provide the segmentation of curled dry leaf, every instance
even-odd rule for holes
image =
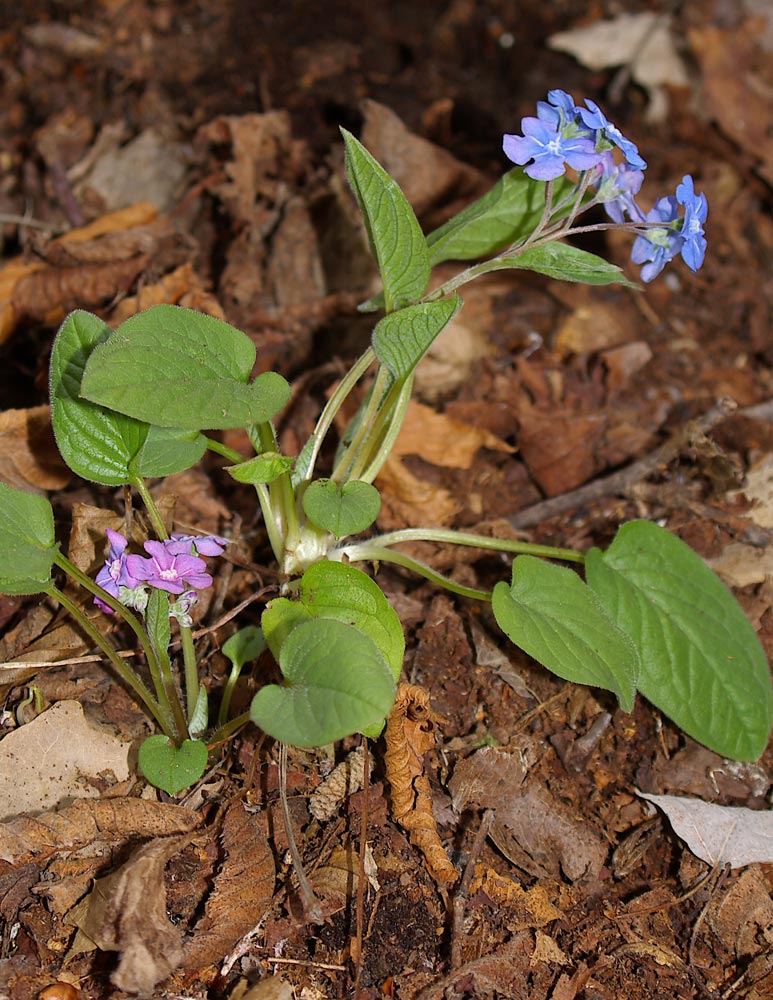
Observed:
[[[469,889],[469,896],[474,895],[478,891],[483,891],[495,905],[508,911],[508,928],[512,931],[541,927],[555,920],[563,919],[566,914],[551,901],[546,885],[540,883],[526,890],[513,880],[501,875],[487,865],[479,862],[475,867],[475,873]]]
[[[432,799],[429,781],[424,771],[423,757],[434,745],[438,718],[430,707],[428,691],[418,686],[400,683],[394,705],[387,721],[385,763],[387,776],[392,792],[392,816],[410,835],[411,843],[422,851],[432,875],[441,883],[450,884],[457,880],[458,873],[449,859],[441,843],[432,809]]]
[[[40,492],[62,489],[69,481],[71,474],[58,452],[51,427],[49,405],[43,405],[25,409],[10,409],[0,413],[0,481],[22,490]]]
[[[120,838],[166,836],[192,831],[201,825],[202,819],[198,813],[181,806],[130,798],[117,798],[100,800],[78,799],[71,806],[33,818],[21,817],[0,825],[0,859],[18,866],[33,859],[40,861],[60,851],[79,849],[100,839],[112,836]]]
[[[196,926],[193,937],[186,949],[184,963],[186,969],[199,969],[221,960],[245,934],[259,923],[272,900],[275,877],[275,865],[272,852],[254,817],[247,813],[242,802],[235,802],[228,809],[225,816],[221,837],[226,859],[215,879],[212,893],[207,902],[204,916]]]
[[[133,994],[146,995],[179,966],[183,957],[183,928],[174,926],[168,917],[163,875],[167,862],[191,841],[189,834],[176,837],[157,839],[134,850],[128,861],[112,874],[95,881],[92,891],[69,913],[68,922],[76,926],[103,951],[120,951],[119,963],[111,978],[118,988]]]

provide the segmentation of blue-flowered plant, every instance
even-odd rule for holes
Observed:
[[[202,775],[210,752],[250,719],[278,741],[316,747],[358,732],[377,736],[393,702],[406,644],[398,617],[374,580],[354,563],[395,563],[469,599],[488,602],[503,633],[543,665],[567,680],[608,689],[629,712],[638,691],[696,739],[729,758],[757,759],[773,726],[773,691],[769,668],[753,629],[732,595],[696,554],[667,530],[643,520],[623,525],[608,550],[573,551],[449,530],[414,528],[372,535],[381,504],[375,481],[403,425],[417,364],[463,305],[457,290],[484,273],[514,267],[573,282],[632,284],[617,266],[566,241],[575,234],[620,227],[633,232],[632,258],[648,283],[677,255],[695,272],[704,262],[707,202],[689,176],[646,212],[637,203],[647,165],[636,148],[591,100],[578,108],[570,94],[555,89],[522,124],[522,135],[505,135],[503,150],[516,165],[487,194],[426,236],[398,185],[351,134],[344,132],[347,171],[382,279],[382,292],[362,305],[362,311],[382,311],[369,347],[333,389],[310,437],[297,457],[281,454],[273,422],[290,398],[290,387],[272,371],[252,378],[257,349],[247,336],[218,319],[169,305],[156,306],[111,329],[94,314],[76,310],[65,320],[53,345],[50,382],[52,422],[62,457],[79,476],[107,485],[132,485],[145,505],[156,538],[144,541],[145,556],[131,549],[127,534],[108,530],[106,562],[92,580],[59,551],[50,502],[0,484],[0,591],[9,594],[46,593],[60,601],[155,719],[161,731],[140,749],[140,766],[150,781],[174,794]],[[230,476],[255,490],[281,581],[257,625],[249,624],[222,646],[233,667],[214,717],[198,672],[191,627],[197,593],[213,583],[206,559],[221,556],[228,542],[219,536],[168,535],[146,482],[194,466],[207,450],[225,458]],[[447,579],[400,546],[420,540],[514,554],[511,579],[486,592]],[[145,671],[132,669],[95,624],[51,576],[54,565],[87,590],[104,613],[122,616],[144,652]],[[262,686],[246,715],[229,718],[231,698],[242,667],[268,648],[280,668],[284,682]],[[340,440],[331,466],[322,477],[316,469],[335,418],[356,386],[370,376],[364,400]],[[256,455],[247,459],[203,431],[245,427]],[[445,261],[467,262],[456,275],[430,290],[432,268]],[[612,221],[576,225],[577,217],[598,205]],[[173,618],[182,653],[180,669],[170,656]],[[580,564],[584,577],[555,562]]]

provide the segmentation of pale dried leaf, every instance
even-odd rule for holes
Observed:
[[[186,947],[185,964],[186,969],[199,969],[221,960],[232,948],[240,938],[259,923],[272,900],[275,877],[275,866],[272,852],[254,817],[248,814],[241,802],[236,802],[229,807],[224,820],[221,840],[225,853],[225,860],[215,879],[212,893],[207,901],[204,917],[196,925],[193,938]]]
[[[200,814],[181,806],[133,798],[98,799],[78,799],[71,806],[33,818],[24,816],[0,825],[0,859],[19,865],[33,858],[39,861],[59,851],[79,849],[101,839],[110,837],[122,839],[136,837],[166,836],[183,833],[196,829],[202,822]]]
[[[146,995],[180,965],[183,955],[183,928],[174,926],[167,915],[164,869],[168,861],[190,841],[189,835],[152,841],[135,850],[127,862],[112,874],[96,881],[90,894],[70,912],[68,922],[76,926],[102,950],[121,952],[118,965],[111,978],[117,987],[130,993]]]
[[[743,489],[738,492],[743,494],[750,500],[755,503],[748,515],[754,522],[762,527],[773,529],[773,454],[768,454],[748,471]],[[736,493],[729,496],[736,497]]]
[[[513,453],[516,449],[491,432],[438,412],[412,399],[408,406],[403,425],[391,454],[397,457],[415,455],[433,464],[449,468],[470,469],[477,451],[483,447],[500,452]]]
[[[150,202],[162,211],[174,207],[179,187],[186,172],[187,158],[185,149],[181,144],[169,141],[152,128],[147,128],[122,147],[109,150],[95,162],[91,171],[76,191],[80,196],[89,189],[97,195],[106,210],[119,210],[141,199]]]
[[[756,811],[743,807],[723,806],[697,799],[637,792],[641,797],[657,806],[666,814],[674,831],[687,845],[690,851],[709,865],[739,867],[755,863],[773,863],[773,810]]]
[[[42,405],[26,409],[11,409],[0,413],[0,480],[18,489],[33,492],[42,492],[62,489],[69,481],[71,474],[58,452],[51,427],[49,405]]]
[[[766,579],[773,578],[773,547],[761,548],[738,542],[730,542],[718,557],[706,560],[711,569],[720,576],[728,586],[740,588],[764,582]]]
[[[364,749],[360,746],[351,751],[344,760],[339,763],[327,777],[314,791],[309,800],[309,810],[313,817],[321,822],[329,820],[345,800],[362,788],[364,755]],[[370,773],[374,769],[374,757],[368,751]]]
[[[72,700],[56,704],[29,723],[8,734],[0,744],[0,820],[6,821],[22,813],[35,813],[49,810],[74,798],[97,797],[99,792],[89,780],[110,771],[119,782],[129,776],[128,755],[130,744],[119,740],[114,734],[91,725],[86,719],[81,704]]]

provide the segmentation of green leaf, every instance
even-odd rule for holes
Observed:
[[[196,740],[186,740],[178,747],[162,733],[150,737],[141,744],[138,757],[140,769],[150,783],[171,795],[175,795],[179,792],[189,787],[202,776],[206,768],[208,759],[208,751],[206,743]]]
[[[616,283],[632,288],[639,289],[638,284],[627,279],[620,268],[596,255],[561,242],[552,242],[527,250],[516,257],[503,259],[497,263],[497,269],[506,268],[527,269],[560,280],[597,285]]]
[[[9,595],[20,594],[34,594],[43,591],[51,581],[51,571],[57,548],[55,540],[53,510],[48,500],[44,497],[18,490],[0,482],[0,593]]]
[[[234,667],[241,669],[245,664],[257,658],[266,646],[266,641],[261,628],[250,625],[241,629],[228,638],[221,647],[221,651],[230,661]]]
[[[530,556],[519,556],[514,560],[512,587],[502,582],[494,587],[492,605],[497,624],[513,642],[554,673],[569,681],[613,690],[625,711],[631,711],[636,691],[636,680],[639,667],[636,649],[631,639],[606,611],[596,596],[573,571]]]
[[[277,452],[266,452],[234,466],[227,467],[226,471],[237,481],[251,485],[271,483],[293,466],[293,459]]]
[[[190,468],[200,460],[207,448],[207,439],[196,431],[151,425],[146,439],[141,449],[136,463],[138,475],[143,478],[157,478],[172,475]]]
[[[379,513],[381,504],[379,492],[372,484],[358,480],[349,481],[341,487],[333,480],[322,479],[311,482],[303,494],[302,505],[306,516],[318,527],[333,534],[336,539],[365,530],[375,521]]]
[[[692,737],[725,757],[755,761],[765,749],[773,724],[773,687],[765,655],[750,622],[728,588],[685,543],[663,528],[644,520],[624,524],[606,553],[593,548],[586,557],[586,579],[617,623],[631,635],[639,650],[642,668],[638,684],[642,694]]]
[[[426,241],[412,208],[397,184],[353,135],[341,128],[346,147],[346,165],[349,181],[363,214],[372,252],[381,274],[387,312],[416,300],[425,292],[430,276],[429,256]]]
[[[281,647],[289,633],[299,624],[312,618],[332,618],[354,626],[374,640],[397,682],[401,674],[405,647],[405,640],[400,619],[376,583],[362,571],[352,566],[324,559],[309,568],[304,574],[300,582],[299,601],[279,597],[268,604],[261,619],[261,625],[268,644],[275,658],[279,659]]]
[[[545,204],[545,182],[529,178],[521,168],[515,168],[504,175],[491,190],[426,237],[430,253],[430,262],[433,267],[445,260],[472,260],[486,257],[531,235],[541,219]],[[564,179],[555,184],[553,201],[557,204],[573,185]]]
[[[388,314],[379,321],[374,330],[372,339],[373,347],[378,358],[397,380],[407,377],[415,368],[435,339],[453,318],[462,306],[462,301],[456,294],[450,298],[407,307]]]
[[[191,310],[169,305],[158,305],[134,316],[123,323],[107,341],[96,347],[87,362],[80,393],[87,399],[138,419],[162,426],[193,430],[241,427],[270,420],[288,402],[290,390],[286,380],[276,372],[264,373],[248,384],[256,355],[255,346],[246,335],[223,321]]]
[[[201,683],[198,691],[194,710],[188,724],[190,735],[196,735],[206,730],[209,718],[208,699],[207,689],[203,683]]]
[[[148,434],[148,425],[80,398],[84,369],[92,352],[110,336],[111,330],[100,318],[86,311],[78,310],[69,315],[62,324],[53,345],[50,367],[51,420],[58,447],[66,463],[80,477],[106,485],[122,485],[130,482],[129,464],[141,450]]]
[[[321,618],[308,621],[296,627],[285,640],[280,651],[280,666],[288,686],[269,685],[261,689],[253,700],[250,713],[253,721],[272,737],[297,746],[322,746],[378,724],[389,712],[395,696],[395,683],[387,665],[373,640],[356,628],[333,619]]]

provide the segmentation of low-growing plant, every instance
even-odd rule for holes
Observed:
[[[162,730],[142,745],[139,765],[150,782],[175,794],[204,773],[210,750],[247,722],[248,715],[229,718],[231,695],[242,667],[267,646],[279,665],[283,683],[263,686],[255,696],[248,717],[277,741],[319,747],[357,732],[377,737],[395,697],[406,642],[398,616],[376,583],[357,563],[394,563],[469,599],[491,602],[496,622],[508,638],[559,677],[613,691],[623,711],[631,712],[637,690],[692,737],[724,756],[751,761],[763,752],[773,724],[773,692],[769,668],[754,631],[732,594],[688,546],[659,525],[641,520],[623,524],[609,548],[586,553],[451,530],[413,528],[365,536],[378,517],[381,499],[374,483],[401,429],[417,366],[430,346],[463,306],[457,290],[483,274],[516,267],[574,283],[635,285],[615,265],[566,241],[580,233],[616,228],[633,232],[632,258],[646,283],[679,254],[693,271],[704,262],[707,203],[689,177],[645,214],[636,201],[646,165],[635,146],[589,101],[581,108],[563,91],[552,91],[518,134],[504,136],[504,152],[516,165],[488,193],[427,236],[399,187],[354,136],[343,130],[348,177],[364,219],[383,290],[360,309],[384,312],[373,328],[371,344],[334,387],[309,439],[296,458],[281,453],[272,421],[288,402],[291,388],[281,375],[269,371],[251,380],[257,352],[248,336],[217,318],[169,305],[154,306],[111,329],[96,315],[79,310],[66,317],[53,345],[50,382],[52,424],[60,451],[74,473],[100,484],[132,486],[144,503],[157,538],[144,542],[145,555],[130,552],[127,536],[109,531],[107,562],[93,580],[61,553],[48,500],[0,484],[0,591],[9,594],[46,593],[66,607]],[[225,459],[232,479],[255,489],[280,575],[281,592],[266,604],[258,627],[249,625],[222,646],[233,667],[214,719],[197,668],[190,613],[199,591],[212,583],[205,560],[225,551],[225,537],[168,535],[146,482],[193,467],[208,449]],[[512,578],[484,591],[453,582],[399,547],[420,540],[513,554]],[[91,593],[102,612],[119,615],[135,634],[144,654],[146,673],[131,667],[51,575],[54,566]],[[320,478],[317,465],[334,420],[353,390],[372,373],[366,395],[339,442],[329,473]],[[256,454],[249,460],[203,431],[245,428]],[[432,269],[445,261],[467,262],[453,277],[433,288]],[[578,226],[578,216],[601,204],[611,220]],[[180,670],[169,655],[174,617],[183,652]],[[560,563],[583,567],[581,575]]]

